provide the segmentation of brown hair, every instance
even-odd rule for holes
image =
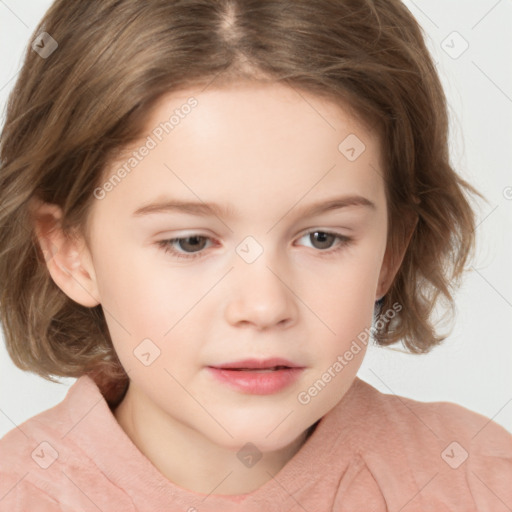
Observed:
[[[348,104],[363,119],[378,127],[383,153],[389,221],[389,245],[398,251],[417,220],[400,268],[389,291],[380,303],[381,312],[400,302],[403,309],[374,335],[377,342],[385,346],[400,340],[413,353],[427,352],[446,337],[437,333],[431,315],[440,297],[453,309],[452,289],[458,282],[474,243],[474,215],[465,194],[476,191],[455,173],[449,162],[447,109],[444,93],[418,23],[400,0],[92,0],[85,2],[55,1],[32,36],[47,32],[58,42],[58,48],[45,58],[29,47],[18,80],[10,96],[0,146],[0,312],[8,350],[16,365],[51,379],[51,375],[76,377],[89,372],[98,382],[125,377],[114,351],[101,306],[87,308],[69,299],[52,280],[36,238],[29,208],[31,197],[60,206],[63,214],[61,227],[66,234],[83,233],[96,188],[102,181],[102,174],[116,151],[138,138],[153,104],[164,94],[196,84],[227,84],[240,78],[273,81]]]

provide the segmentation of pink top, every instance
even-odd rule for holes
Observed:
[[[0,439],[0,512],[51,511],[79,512],[181,511],[185,512],[276,511],[320,512],[329,510],[359,512],[465,511],[496,512],[512,510],[512,435],[499,425],[485,417],[456,404],[445,402],[426,403],[382,393],[358,378],[337,406],[324,417],[302,447],[277,475],[257,490],[245,495],[231,496],[198,494],[178,487],[165,478],[137,448],[121,428],[93,380],[84,375],[74,383],[60,404],[30,419]]]

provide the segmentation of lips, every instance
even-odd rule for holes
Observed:
[[[212,376],[218,381],[239,392],[247,394],[266,395],[277,393],[293,385],[303,372],[304,368],[288,360],[281,358],[270,358],[265,360],[251,359],[224,363],[214,366],[208,366],[207,369]]]
[[[218,365],[211,366],[212,368],[239,371],[273,371],[292,368],[301,368],[301,366],[282,358],[270,358],[265,360],[249,359],[225,363]]]

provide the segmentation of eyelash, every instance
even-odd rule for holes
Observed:
[[[206,237],[201,235],[193,234],[185,237],[175,238],[164,240],[157,242],[158,246],[163,249],[164,253],[170,253],[173,258],[191,260],[203,255],[205,249],[194,253],[182,253],[172,248],[173,244],[179,241],[194,237],[210,239],[210,237]],[[330,256],[340,251],[350,245],[353,240],[352,238],[333,232],[315,229],[305,233],[299,238],[301,238],[314,233],[322,233],[327,235],[331,235],[338,239],[341,243],[334,249],[318,250],[324,256]]]

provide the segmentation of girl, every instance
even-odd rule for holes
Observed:
[[[92,0],[88,2],[56,1],[41,21],[10,100],[1,142],[1,319],[10,356],[19,367],[42,375],[78,377],[62,402],[9,432],[0,442],[0,510],[205,511],[508,510],[512,505],[512,437],[505,429],[481,415],[450,402],[425,403],[382,393],[356,377],[371,336],[383,347],[400,341],[413,353],[427,352],[442,341],[430,315],[439,299],[449,300],[472,248],[475,222],[466,194],[476,191],[449,167],[445,97],[416,20],[398,0],[245,1],[233,0]]]

